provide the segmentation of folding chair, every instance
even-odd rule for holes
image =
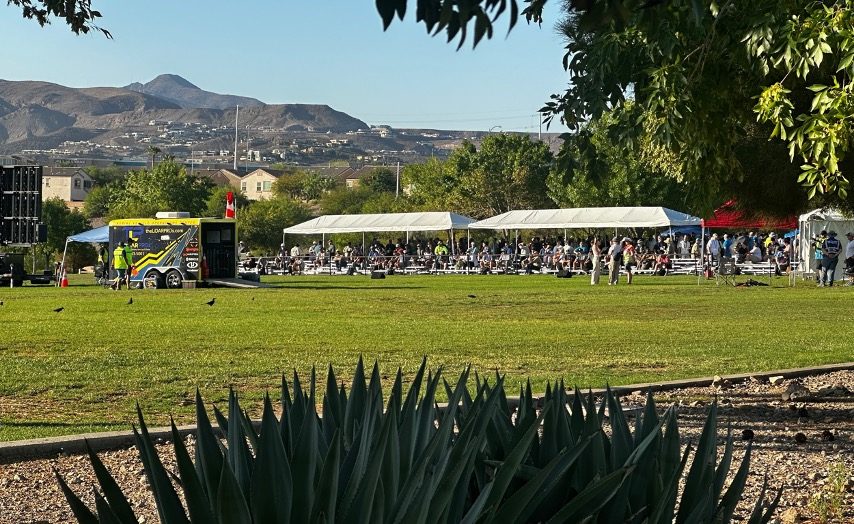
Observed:
[[[734,286],[736,285],[735,277],[737,273],[737,266],[733,257],[719,257],[718,266],[716,273],[715,272],[717,285],[724,284],[728,284]]]

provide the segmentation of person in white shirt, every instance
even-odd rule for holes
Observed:
[[[609,263],[609,285],[617,285],[619,280],[619,272],[622,261],[622,249],[620,241],[618,238],[614,237],[611,241],[610,247],[608,251]]]
[[[762,263],[762,253],[761,249],[758,244],[754,244],[747,257],[747,261],[753,263]]]
[[[721,244],[718,238],[718,234],[714,233],[711,238],[707,243],[706,247],[706,251],[710,258],[713,263],[717,263],[721,253]]]
[[[678,249],[680,258],[688,258],[690,255],[690,251],[691,247],[690,242],[688,235],[683,235],[679,241],[678,245]]]

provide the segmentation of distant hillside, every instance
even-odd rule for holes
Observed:
[[[147,126],[150,120],[159,120],[230,127],[234,125],[235,105],[240,105],[240,125],[279,130],[303,130],[343,132],[369,128],[365,122],[323,105],[290,104],[266,105],[254,99],[209,93],[174,75],[162,75],[142,87],[154,85],[152,92],[162,93],[164,85],[175,87],[166,90],[173,99],[132,89],[110,87],[72,88],[52,83],[35,81],[0,81],[0,145],[4,151],[37,148],[41,149],[55,147],[67,140],[96,140],[99,135],[114,136],[130,127]],[[193,98],[200,100],[198,108],[188,105]],[[207,107],[219,103],[218,107]]]
[[[233,108],[238,105],[242,107],[263,106],[263,102],[253,98],[219,94],[203,90],[180,76],[171,74],[163,74],[144,84],[136,82],[125,87],[125,89],[150,95],[172,102],[183,108],[193,108],[224,109]]]

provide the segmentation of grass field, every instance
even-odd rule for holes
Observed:
[[[257,405],[264,391],[277,392],[282,372],[307,374],[314,363],[323,377],[329,362],[346,381],[361,353],[367,361],[379,360],[383,374],[392,377],[398,366],[411,375],[426,354],[430,365],[455,373],[471,362],[480,373],[506,372],[512,389],[529,376],[536,391],[543,391],[546,381],[561,377],[578,386],[593,386],[854,361],[854,290],[847,288],[817,289],[806,283],[790,289],[782,278],[771,287],[738,288],[718,286],[686,277],[639,277],[633,285],[590,287],[586,278],[562,279],[540,276],[397,276],[382,280],[354,277],[269,278],[275,288],[256,290],[110,291],[90,285],[91,277],[75,277],[67,289],[27,287],[0,291],[0,441],[130,427],[137,400],[153,425],[165,424],[172,413],[180,422],[192,421],[192,397],[197,386],[208,402],[225,399],[229,385],[241,391],[246,406]],[[216,296],[214,307],[204,304]]]

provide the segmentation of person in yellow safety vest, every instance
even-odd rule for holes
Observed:
[[[124,248],[125,261],[127,265],[126,280],[126,284],[128,289],[130,289],[130,279],[132,275],[134,269],[133,260],[133,249],[131,245],[134,241],[133,238],[129,238]]]
[[[113,252],[114,267],[117,274],[114,285],[112,286],[114,290],[119,290],[123,281],[126,281],[128,265],[125,255],[125,246],[124,242],[120,242]]]

